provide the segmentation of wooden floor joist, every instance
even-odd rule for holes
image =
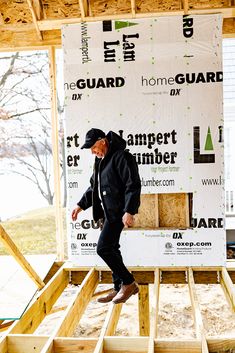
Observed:
[[[140,281],[140,288],[138,305],[139,313],[139,337],[133,337],[115,336],[118,324],[122,311],[122,304],[115,305],[112,303],[104,304],[104,310],[108,309],[98,337],[73,337],[74,330],[79,323],[91,300],[96,300],[94,294],[98,285],[106,282],[111,284],[111,273],[105,268],[80,269],[63,264],[34,300],[20,320],[13,323],[10,327],[0,338],[0,353],[62,353],[66,352],[73,353],[174,353],[211,353],[235,350],[235,337],[221,337],[211,338],[206,336],[200,306],[200,302],[197,296],[197,283],[213,283],[223,287],[230,304],[234,303],[234,278],[235,268],[165,268],[134,268],[130,269]],[[176,339],[178,337],[172,339],[159,337],[158,329],[161,319],[159,314],[161,291],[161,284],[172,284],[181,283],[188,287],[191,300],[192,314],[194,318],[195,330],[195,338]],[[52,333],[45,335],[36,334],[35,332],[47,315],[53,313],[53,306],[66,288],[72,281],[79,282],[77,288],[73,287],[74,291],[57,322],[52,328]],[[150,282],[153,286],[153,293],[150,301],[148,289]],[[185,328],[179,326],[179,331]],[[102,293],[98,288],[97,293]],[[231,305],[231,313],[233,309]]]

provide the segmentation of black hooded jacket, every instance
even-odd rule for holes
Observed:
[[[114,132],[110,131],[106,137],[109,143],[109,148],[104,158],[102,159],[96,157],[94,167],[94,171],[90,181],[90,186],[83,195],[78,205],[84,210],[92,206],[93,208],[93,217],[95,221],[97,221],[105,216],[109,222],[114,222],[121,219],[124,213],[127,212],[133,215],[137,213],[140,205],[140,198],[141,184],[137,164],[134,156],[125,150],[126,146],[126,141]],[[101,201],[99,196],[98,179],[100,183],[100,189]],[[102,209],[101,202],[102,201],[103,208]]]

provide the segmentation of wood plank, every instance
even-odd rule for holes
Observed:
[[[13,320],[19,319],[22,315],[32,299],[38,289],[37,285],[33,281],[19,265],[12,256],[1,256],[0,259],[0,306],[0,319]],[[30,263],[32,268],[35,268],[42,278],[46,276],[55,259],[55,255],[28,255],[26,258],[28,263]]]
[[[70,338],[64,337],[62,338],[55,338],[53,342],[54,342],[54,353],[76,353],[80,352],[87,353],[93,353],[94,350],[97,343],[97,338]]]
[[[32,4],[35,11],[36,17],[38,20],[42,18],[43,14],[43,10],[40,0],[32,0]]]
[[[53,341],[55,337],[68,336],[72,334],[76,325],[78,324],[81,317],[86,308],[87,305],[92,297],[93,293],[95,289],[98,284],[98,273],[93,267],[91,269],[78,289],[76,294],[74,295],[62,317],[61,317],[49,339],[46,344],[42,349],[41,353],[49,353],[53,352]]]
[[[43,347],[47,341],[48,340],[48,336],[44,336],[26,335],[9,335],[7,336],[8,348],[8,353],[22,353],[26,352],[29,353],[40,353]]]
[[[105,337],[104,342],[104,352],[107,353],[114,353],[118,352],[129,353],[146,353],[148,345],[148,338],[146,337]]]
[[[160,270],[158,267],[155,271],[154,276],[155,280],[154,281],[153,300],[150,317],[150,333],[148,347],[148,353],[154,353],[154,340],[157,336],[158,331],[157,331],[159,311],[160,288]]]
[[[3,353],[8,353],[7,340],[7,338],[6,337],[2,337],[2,339],[0,336],[0,352]]]
[[[235,288],[233,283],[226,268],[222,268],[221,275],[221,284],[223,288],[227,294],[227,295],[229,299],[229,303],[234,311],[235,311]]]
[[[59,138],[59,126],[57,108],[57,100],[56,77],[56,68],[55,47],[51,46],[49,49],[50,84],[51,94],[51,124],[52,128],[51,132],[52,142],[53,167],[54,183],[54,193],[55,211],[56,233],[57,254],[57,258],[59,261],[63,261],[65,256],[64,247],[64,236],[63,217],[61,196],[60,173],[61,173],[60,168]]]
[[[209,352],[212,353],[217,352],[229,352],[233,350],[235,350],[235,337],[228,337],[226,338],[208,338],[207,343],[208,341]]]
[[[29,7],[32,17],[33,22],[35,27],[36,32],[39,39],[40,40],[44,39],[43,38],[40,30],[38,26],[36,13],[31,0],[27,0],[27,3]]]
[[[114,335],[118,322],[118,321],[122,307],[122,304],[116,305],[112,303],[110,303],[107,315],[106,316],[105,321],[102,327],[100,335],[95,348],[94,353],[102,353],[104,349],[104,338],[105,336]]]
[[[9,252],[24,270],[37,286],[39,289],[43,288],[45,284],[44,283],[38,275],[33,268],[20,251],[16,245],[11,238],[4,229],[0,223],[0,239],[3,243]]]
[[[45,317],[50,311],[52,307],[65,288],[69,282],[69,273],[63,269],[63,266],[56,274],[48,283],[39,294],[38,298],[35,298],[30,306],[21,318],[20,320],[13,324],[8,333],[14,334],[29,333],[33,333]]]
[[[192,306],[194,319],[194,323],[196,332],[196,337],[201,340],[201,352],[204,353],[209,353],[208,347],[204,330],[203,322],[199,305],[196,293],[196,291],[192,268],[188,268],[188,283],[190,295]]]
[[[80,319],[88,304],[91,299],[99,280],[98,276],[98,272],[92,268],[87,275],[79,288],[76,296],[70,304],[65,312],[63,320],[59,326],[56,330],[55,336],[68,336],[72,334],[76,325],[77,325]]]
[[[188,339],[182,340],[167,340],[157,339],[154,344],[155,350],[155,352],[160,353],[201,353],[201,341],[199,340],[186,340]]]
[[[140,288],[138,299],[139,319],[139,335],[142,336],[149,336],[150,328],[150,324],[149,305],[149,286],[147,285],[139,285],[139,290]]]

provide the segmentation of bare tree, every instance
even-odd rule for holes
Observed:
[[[5,166],[1,173],[10,171],[26,178],[35,184],[41,194],[47,201],[50,206],[53,202],[54,193],[52,187],[51,158],[52,153],[51,146],[50,103],[50,91],[48,65],[48,57],[46,52],[20,53],[19,52],[0,57],[0,159],[5,161]]]

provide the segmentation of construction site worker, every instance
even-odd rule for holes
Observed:
[[[140,203],[140,198],[141,184],[137,164],[133,155],[126,150],[126,141],[112,130],[106,135],[101,129],[93,128],[87,132],[82,149],[90,149],[91,153],[96,155],[93,174],[90,180],[90,185],[83,195],[77,206],[72,212],[72,220],[75,221],[80,211],[87,209],[92,206],[93,210],[93,217],[96,222],[101,219],[105,220],[101,231],[97,246],[97,253],[105,262],[111,270],[113,279],[114,287],[106,296],[98,298],[98,302],[105,303],[112,301],[114,304],[123,303],[132,295],[138,293],[139,289],[132,274],[128,270],[124,264],[120,250],[120,235],[124,227],[129,227],[133,226],[134,220],[134,216],[138,211]]]

